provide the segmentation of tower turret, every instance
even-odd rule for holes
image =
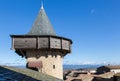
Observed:
[[[12,49],[14,49],[17,54],[21,56],[26,58],[27,62],[26,67],[31,69],[36,70],[40,72],[45,73],[58,78],[63,79],[63,71],[62,62],[63,58],[66,54],[71,52],[71,47],[72,41],[69,39],[62,37],[56,36],[56,34],[47,16],[43,7],[44,6],[42,6],[38,15],[31,29],[27,34],[23,35],[11,35],[12,41]]]

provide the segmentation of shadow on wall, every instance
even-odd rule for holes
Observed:
[[[16,72],[6,68],[0,66],[0,81],[8,81],[6,80],[13,81],[41,81],[43,80],[38,80],[36,79],[21,73]]]
[[[93,77],[95,78],[91,81],[114,81],[113,78],[103,78]]]
[[[120,76],[114,76],[114,80],[112,81],[120,81]]]

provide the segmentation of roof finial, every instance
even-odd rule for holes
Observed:
[[[43,0],[41,2],[41,9],[45,8],[43,6]]]

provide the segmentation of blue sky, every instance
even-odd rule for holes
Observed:
[[[120,0],[44,0],[44,8],[56,32],[58,36],[61,36],[72,39],[73,43],[72,48],[72,53],[71,53],[64,57],[64,64],[104,64],[102,63],[109,64],[120,64],[120,12]],[[14,53],[14,50],[10,50],[11,46],[11,39],[9,35],[12,34],[26,34],[30,29],[39,11],[41,4],[41,0],[0,0],[0,50],[1,48],[0,55],[0,64],[5,64],[9,65],[18,64],[24,65],[25,63],[25,59],[21,57]]]

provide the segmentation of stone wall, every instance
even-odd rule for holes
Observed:
[[[53,51],[47,50],[45,51],[46,50],[42,51],[38,50],[40,51],[32,50],[27,50],[26,59],[27,57],[27,62],[34,61],[42,61],[43,66],[41,70],[43,74],[44,73],[58,78],[63,79],[63,73],[62,60],[63,60],[62,53],[58,51]]]

